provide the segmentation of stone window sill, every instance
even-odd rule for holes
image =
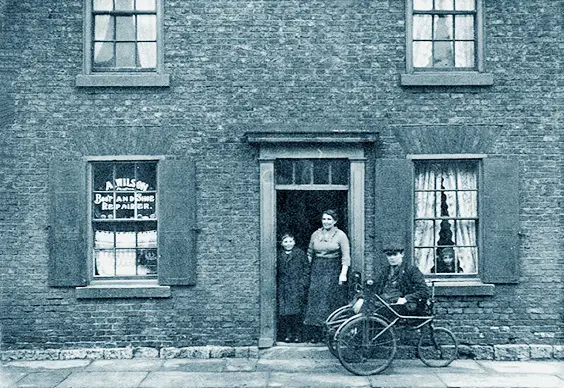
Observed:
[[[495,285],[483,283],[478,280],[450,281],[444,281],[438,280],[434,281],[435,289],[435,296],[491,296],[495,295]],[[431,280],[428,280],[428,284],[430,285]]]
[[[170,286],[159,286],[157,280],[95,280],[90,285],[83,287],[76,287],[76,295],[77,299],[103,299],[126,298],[169,298],[171,294]]]
[[[400,82],[402,86],[489,86],[493,85],[493,74],[489,73],[467,72],[420,72],[422,73],[400,74]]]
[[[79,87],[166,87],[170,86],[170,74],[140,73],[142,74],[107,74],[85,75],[78,75],[76,78],[76,86]]]

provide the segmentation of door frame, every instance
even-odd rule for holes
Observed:
[[[260,334],[258,344],[259,348],[267,348],[274,345],[276,338],[276,252],[277,248],[276,235],[276,194],[274,176],[274,167],[276,159],[348,159],[350,163],[348,199],[349,238],[351,245],[351,267],[349,271],[364,271],[365,212],[365,167],[366,161],[363,144],[314,144],[267,144],[263,143],[260,147],[259,155],[260,171],[260,291]]]

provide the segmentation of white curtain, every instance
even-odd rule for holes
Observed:
[[[417,175],[415,179],[416,201],[416,218],[438,218],[442,216],[457,218],[477,218],[477,178],[473,163],[426,163],[419,166]],[[452,238],[454,245],[456,258],[464,274],[477,273],[477,251],[476,220],[448,220],[453,234]],[[430,247],[435,247],[439,244],[440,220],[432,221],[416,220],[414,241],[415,249],[415,263],[423,273],[430,273],[435,263],[436,250]],[[447,214],[441,214],[442,193],[446,195]]]
[[[102,276],[126,276],[143,275],[152,272],[143,266],[137,266],[137,248],[157,248],[157,235],[156,231],[146,231],[137,233],[137,242],[135,232],[121,232],[101,231],[95,231],[95,262],[97,275]],[[115,236],[115,255],[114,252],[114,234]]]

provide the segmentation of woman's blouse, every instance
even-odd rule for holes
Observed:
[[[329,259],[334,258],[341,258],[342,265],[350,266],[351,259],[350,256],[350,246],[348,238],[345,233],[336,227],[333,227],[330,231],[326,231],[321,228],[317,230],[312,234],[307,253],[309,259],[314,258],[313,257],[321,259],[325,258]]]

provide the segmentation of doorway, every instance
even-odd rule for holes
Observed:
[[[277,249],[281,250],[280,243],[284,234],[289,233],[295,237],[296,247],[306,252],[309,244],[311,234],[321,226],[321,216],[323,211],[332,209],[337,212],[339,219],[336,226],[348,235],[348,190],[276,190],[276,233]],[[288,337],[293,342],[304,343],[311,337],[303,323],[303,318],[298,315],[281,318],[277,313],[276,336],[277,340],[283,342],[289,342]],[[291,276],[297,282],[302,279],[301,274],[296,274]],[[296,288],[286,286],[287,290],[296,290]],[[304,294],[303,305],[308,303]],[[290,331],[294,335],[287,335]],[[276,301],[278,306],[280,301]]]

